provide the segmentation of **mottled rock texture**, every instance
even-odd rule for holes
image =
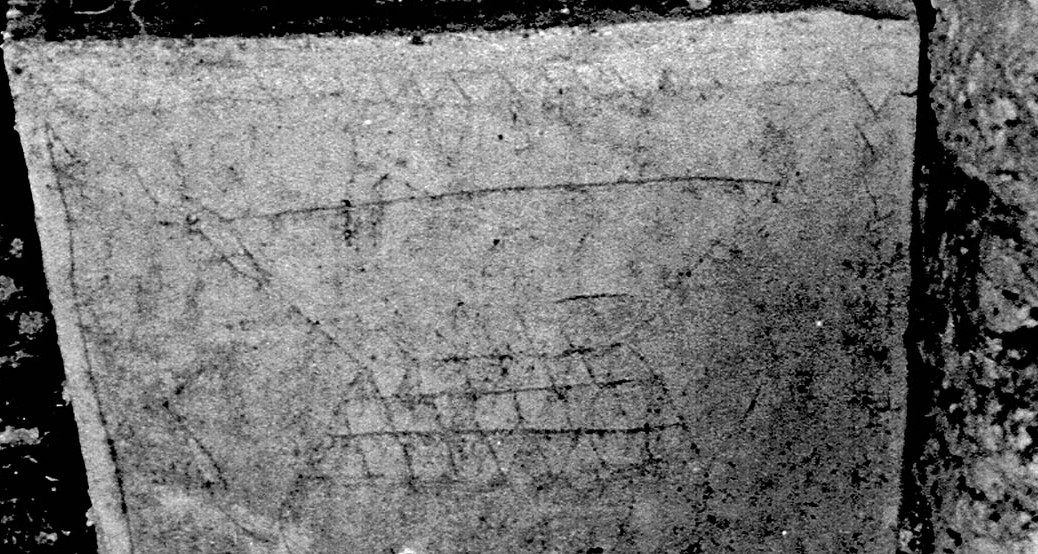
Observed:
[[[909,512],[915,512],[914,523],[903,533],[904,549],[911,552],[1037,552],[1035,518],[1038,514],[1038,466],[1034,465],[1038,434],[1038,279],[1034,265],[1038,255],[1038,58],[1038,13],[1034,2],[1016,1],[972,2],[936,1],[936,10],[919,18],[925,28],[930,27],[928,57],[932,67],[932,114],[922,119],[919,219],[916,234],[916,260],[910,357],[918,357],[913,364],[913,413],[908,428],[921,448],[909,451]]]
[[[884,552],[893,549],[905,374],[901,338],[906,293],[914,76],[915,26],[822,12],[575,31],[427,36],[420,42],[391,38],[18,43],[7,51],[68,371],[95,384],[99,413],[80,416],[102,425],[115,450],[114,475],[95,470],[91,486],[120,496],[94,501],[128,511],[104,514],[102,541],[124,524],[129,541],[107,543],[112,552],[366,552]]]

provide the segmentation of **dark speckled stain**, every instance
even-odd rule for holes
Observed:
[[[13,123],[14,113],[6,70],[2,74],[3,159],[4,197],[0,205],[0,552],[7,554],[36,553],[87,553],[95,551],[94,529],[87,524],[86,513],[90,505],[86,488],[85,471],[79,449],[79,441],[71,407],[62,397],[64,374],[43,271],[41,250],[36,231],[26,169]]]

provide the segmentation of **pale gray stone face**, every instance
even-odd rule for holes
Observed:
[[[113,552],[292,552],[800,552],[887,551],[892,547],[904,374],[900,343],[906,288],[915,58],[915,27],[822,12],[533,33],[430,36],[422,47],[389,38],[17,43],[8,49],[20,129],[33,182],[48,272],[103,540]]]

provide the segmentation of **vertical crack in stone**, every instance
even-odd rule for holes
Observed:
[[[916,5],[920,36],[915,153],[913,171],[912,225],[910,248],[911,283],[908,304],[909,319],[905,334],[907,367],[906,408],[904,443],[902,454],[901,499],[899,522],[898,552],[904,554],[933,552],[932,498],[923,473],[929,458],[935,455],[927,449],[932,420],[932,393],[940,381],[941,351],[932,332],[935,325],[946,320],[946,309],[930,283],[935,268],[929,267],[937,257],[927,225],[940,218],[944,210],[934,189],[941,185],[933,183],[940,161],[933,158],[937,140],[935,119],[930,103],[930,65],[928,57],[929,33],[933,27],[934,15],[932,6],[925,0],[919,0]]]

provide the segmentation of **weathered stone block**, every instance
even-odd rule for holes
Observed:
[[[796,552],[887,551],[893,547],[904,377],[902,350],[915,74],[913,26],[825,12],[541,32],[430,36],[421,47],[393,38],[16,43],[8,48],[22,137],[31,172],[52,295],[106,552],[351,552]]]

